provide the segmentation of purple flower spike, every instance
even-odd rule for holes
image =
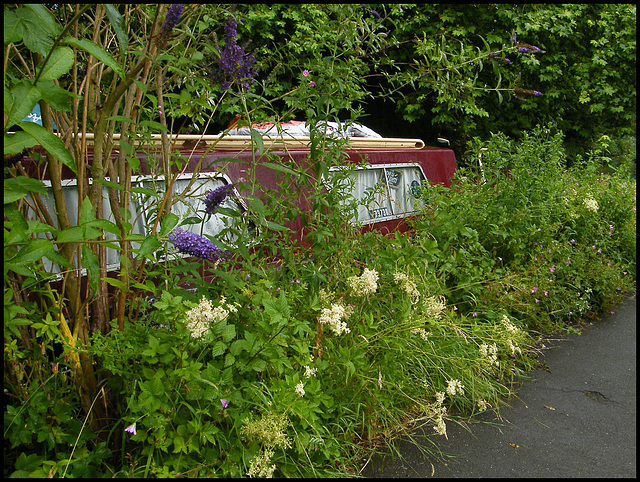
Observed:
[[[165,20],[160,29],[159,38],[159,44],[162,45],[167,42],[171,33],[179,21],[183,11],[184,4],[172,4],[169,9],[166,15]]]
[[[233,189],[233,184],[226,184],[228,185],[223,185],[211,191],[205,198],[206,212],[210,214],[215,214],[218,208],[231,193]]]
[[[230,253],[219,248],[215,245],[207,238],[191,232],[177,228],[167,237],[176,247],[181,252],[204,259],[214,260],[230,257]]]
[[[246,44],[242,46],[237,44],[237,23],[233,17],[227,17],[225,24],[225,45],[223,50],[218,47],[219,55],[215,62],[215,66],[211,70],[210,76],[214,81],[219,82],[223,90],[228,90],[234,81],[238,81],[241,87],[248,88],[255,81],[254,77],[259,73],[252,67],[256,60],[255,56],[245,53]]]

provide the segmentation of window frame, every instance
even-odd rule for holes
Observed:
[[[405,218],[416,214],[420,211],[416,209],[409,211],[403,211],[396,214],[396,209],[399,209],[397,198],[391,197],[392,189],[389,184],[389,177],[387,171],[393,169],[410,168],[417,169],[420,175],[420,185],[427,181],[427,177],[421,165],[416,162],[406,162],[402,163],[388,163],[372,164],[353,166],[330,166],[329,173],[343,170],[364,171],[381,170],[385,180],[385,203],[388,203],[391,210],[391,214],[381,215],[372,215],[372,211],[383,209],[388,209],[385,207],[372,210],[363,204],[358,205],[364,206],[369,214],[370,219],[360,220],[360,215],[358,212],[358,219],[348,221],[353,225],[365,226],[378,223]],[[374,187],[375,186],[366,186],[365,191]],[[416,197],[416,201],[420,200]],[[352,192],[352,197],[355,197]],[[380,176],[377,182],[379,182]]]
[[[150,228],[148,221],[148,208],[145,204],[141,194],[132,192],[129,207],[132,225],[132,234],[148,235]],[[71,226],[78,226],[77,214],[80,202],[77,195],[77,179],[65,179],[60,182],[70,218]],[[132,175],[131,180],[131,188],[138,187],[149,188],[148,182],[155,181],[164,183],[163,175]],[[49,193],[42,198],[53,217],[54,228],[58,229],[57,217],[55,213],[55,204],[52,193],[51,180],[42,180]],[[223,181],[222,185],[233,184],[229,176],[219,172],[199,172],[194,184],[203,179]],[[119,260],[119,251],[107,246],[107,272],[118,270],[121,264]],[[61,269],[58,264],[48,259],[43,258],[44,268],[58,280],[62,279]],[[115,223],[108,199],[108,186],[102,184],[103,209],[109,209],[105,219]],[[234,185],[233,192],[233,200],[242,213],[248,210],[246,203]],[[186,254],[177,252],[165,255],[163,261],[169,260],[177,257],[190,257]],[[193,173],[185,173],[177,176],[176,182],[193,178]],[[105,231],[105,241],[117,243],[117,238],[111,233]],[[28,219],[37,219],[33,210],[29,208],[27,215]],[[112,251],[116,253],[118,262],[108,262]],[[199,226],[199,224],[188,224],[180,227],[185,230],[191,231],[190,226]],[[131,245],[135,250],[140,246],[139,242],[132,241]],[[87,268],[81,267],[81,276],[86,276]],[[36,236],[45,238],[47,233],[37,233]],[[28,199],[30,203],[35,204],[33,199],[28,193]],[[93,178],[88,178],[89,185],[93,185]],[[191,206],[197,213],[197,206]],[[64,194],[71,191],[71,196]],[[215,214],[210,216],[221,216],[221,214]],[[76,206],[69,206],[74,202]],[[106,181],[111,180],[105,176]],[[199,198],[197,202],[203,202]],[[183,217],[180,222],[187,218]]]

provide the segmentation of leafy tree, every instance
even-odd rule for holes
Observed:
[[[407,132],[418,135],[430,124],[436,124],[436,133],[443,133],[463,141],[456,144],[461,150],[473,136],[486,138],[490,132],[504,132],[516,137],[537,124],[555,122],[565,133],[569,153],[582,152],[591,148],[589,141],[605,133],[612,136],[635,135],[636,121],[636,5],[590,4],[581,5],[530,4],[514,5],[486,4],[462,5],[414,5],[388,17],[392,32],[401,47],[389,54],[399,63],[412,64],[421,45],[419,41],[413,42],[417,34],[427,39],[442,35],[445,43],[439,50],[436,44],[430,48],[441,55],[458,42],[467,50],[482,49],[488,45],[494,52],[509,46],[512,34],[516,34],[516,42],[533,45],[545,50],[544,54],[518,53],[508,55],[512,63],[498,73],[504,78],[502,84],[542,92],[541,97],[511,95],[504,98],[477,88],[495,86],[496,72],[485,67],[480,73],[483,63],[475,62],[476,81],[467,85],[461,82],[455,84],[461,89],[453,94],[463,99],[460,105],[448,104],[442,109],[442,95],[427,83],[413,85],[401,90],[396,111],[416,127],[404,126]],[[368,112],[375,112],[376,104],[367,107]],[[467,78],[475,74],[467,70]]]

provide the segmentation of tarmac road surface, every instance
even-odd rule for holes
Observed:
[[[450,420],[447,424],[448,439],[439,437],[441,452],[455,457],[442,460],[435,456],[425,456],[412,442],[402,440],[399,444],[402,457],[376,456],[365,466],[361,475],[368,477],[430,477],[443,478],[468,477],[636,477],[636,298],[633,292],[609,315],[586,326],[580,335],[570,335],[563,339],[547,343],[549,349],[544,351],[540,362],[545,362],[550,371],[536,370],[531,373],[532,380],[524,382],[508,406],[500,409],[500,418],[488,410],[477,418],[485,423],[469,423],[470,431]]]

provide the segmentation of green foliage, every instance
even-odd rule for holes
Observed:
[[[535,365],[537,336],[569,329],[575,320],[608,308],[635,286],[635,184],[631,182],[632,140],[602,136],[601,126],[635,125],[635,88],[629,95],[631,54],[635,47],[629,6],[487,6],[236,5],[188,5],[171,31],[166,30],[167,5],[101,5],[5,6],[5,155],[22,157],[24,148],[36,165],[47,165],[51,189],[20,165],[5,167],[4,281],[6,476],[332,476],[353,474],[361,451],[387,445],[419,421],[434,429],[434,445],[455,412],[467,416],[499,405],[511,394],[510,383]],[[330,171],[343,164],[348,141],[326,137],[320,121],[359,118],[367,101],[383,92],[395,95],[405,119],[463,126],[469,151],[451,189],[424,185],[427,207],[410,235],[363,234],[349,222],[358,203],[349,195],[350,170]],[[180,258],[168,236],[186,225],[205,226],[207,213],[191,208],[180,216],[170,209],[195,195],[195,176],[181,193],[170,189],[189,159],[169,148],[168,132],[224,130],[231,115],[241,115],[240,124],[303,117],[312,127],[308,159],[298,166],[270,149],[256,130],[251,133],[252,160],[237,188],[247,193],[245,213],[222,208],[229,221],[219,236],[206,239],[234,252],[231,261]],[[256,55],[259,81],[246,87],[237,78],[226,91],[210,78],[210,67],[221,54],[224,20],[236,17],[238,44]],[[575,125],[593,146],[568,169],[563,130]],[[69,210],[59,173],[68,168],[76,174],[77,211]],[[136,234],[130,202],[134,195],[145,202],[145,234]],[[257,173],[259,156],[278,179],[279,190],[264,190]],[[509,40],[512,32],[547,51],[544,55],[514,54],[519,47]],[[516,87],[544,92],[505,109]],[[106,274],[105,247],[119,253],[120,265],[112,277]],[[143,158],[151,175],[144,185],[131,187],[131,175],[141,172]],[[42,111],[42,126],[22,120],[38,102]],[[85,158],[82,132],[94,132],[93,156]],[[305,245],[292,237],[291,222],[303,224]],[[160,134],[162,150],[151,146],[152,134]],[[577,105],[569,96],[570,89],[583,94]],[[550,126],[533,128],[532,116]],[[566,70],[578,80],[565,83]]]
[[[538,127],[517,142],[499,133],[484,143],[475,139],[473,156],[478,164],[473,170],[458,170],[456,185],[449,191],[434,191],[428,214],[416,222],[416,229],[429,235],[423,240],[443,254],[440,269],[447,273],[446,284],[459,308],[476,312],[490,310],[493,304],[511,306],[511,315],[528,320],[529,328],[541,331],[559,327],[555,323],[604,309],[617,302],[635,278],[635,184],[631,182],[627,165],[608,175],[601,171],[607,143],[567,170],[561,132],[554,128]]]
[[[451,66],[463,66],[466,59],[461,51],[471,53],[480,48],[485,54],[490,50],[500,53],[509,51],[511,34],[515,33],[517,41],[536,46],[544,50],[544,54],[509,53],[510,65],[494,60],[491,70],[486,61],[478,60],[457,73],[463,74],[457,90],[447,88],[448,95],[463,97],[459,104],[444,104],[455,108],[443,109],[441,96],[431,94],[432,85],[426,83],[414,93],[409,89],[398,105],[398,112],[422,123],[433,120],[440,123],[431,136],[442,135],[451,138],[456,148],[464,152],[473,137],[487,138],[491,132],[503,132],[515,138],[539,124],[556,123],[566,136],[565,146],[571,159],[577,154],[583,155],[593,147],[588,143],[604,134],[615,138],[630,134],[635,136],[636,114],[635,74],[636,28],[636,6],[627,4],[571,5],[532,4],[515,6],[487,4],[466,5],[437,5],[409,8],[402,12],[402,21],[394,23],[393,33],[403,48],[397,52],[397,62],[410,62],[416,55],[409,46],[416,32],[424,32],[430,57],[442,55]],[[542,97],[491,95],[492,88],[500,83],[511,88],[515,86],[541,91]],[[486,95],[476,89],[488,87]]]

